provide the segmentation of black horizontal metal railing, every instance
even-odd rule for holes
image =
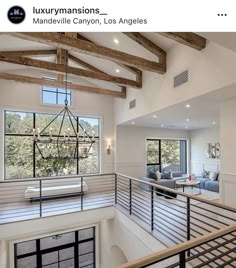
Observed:
[[[7,180],[0,182],[0,224],[19,221],[68,213],[109,206],[114,206],[115,186],[114,173],[107,173],[109,174],[88,175],[82,176],[74,175],[55,177],[49,177],[29,179]]]
[[[171,246],[202,237],[210,233],[219,231],[223,229],[231,226],[236,223],[236,209],[222,204],[207,200],[197,196],[188,194],[145,181],[120,174],[116,174],[117,193],[116,204],[124,209],[135,220],[144,228],[150,232],[167,246]],[[235,232],[231,232],[229,241],[226,235],[220,238],[223,243],[224,247],[220,249],[220,244],[217,239],[210,242],[218,244],[208,249],[204,248],[210,243],[200,244],[196,247],[189,248],[180,254],[179,261],[173,260],[171,265],[161,266],[156,267],[185,267],[183,264],[191,261],[191,263],[198,263],[196,267],[204,267],[203,263],[207,263],[209,267],[218,267],[221,257],[216,257],[222,255],[225,249],[229,249],[225,253],[228,259],[228,267],[235,267],[230,264],[235,261],[236,256],[232,257],[230,254],[236,250]],[[136,266],[139,267],[149,267],[147,266]],[[135,266],[126,266],[129,267],[137,267]]]
[[[142,180],[117,173],[108,173],[110,174],[87,175],[82,176],[76,175],[28,179],[9,180],[0,182],[0,224],[68,213],[109,206],[115,206],[120,209],[167,246],[171,246],[204,236],[210,233],[221,230],[236,223],[236,209],[192,195],[177,191],[176,190]],[[203,259],[200,255],[206,249],[200,244],[199,246],[187,251],[187,257],[190,261],[194,256],[198,256],[198,260]],[[217,253],[211,252],[211,256],[215,256],[211,261],[209,267],[217,262],[214,258],[224,253],[221,248],[217,247]],[[52,199],[51,193],[54,189],[56,191]],[[227,247],[225,237],[221,237],[225,243],[225,248]],[[235,241],[231,240],[231,245],[235,245]],[[185,259],[181,254],[181,260]],[[236,235],[231,233],[231,237]],[[206,262],[210,260],[206,258]]]
[[[119,266],[119,268],[135,268],[154,267],[171,268],[178,267],[182,268],[189,267],[199,268],[204,267],[236,267],[236,224],[235,224],[222,228],[222,229],[191,240],[166,249],[159,252],[148,255],[144,257],[127,263],[123,265]],[[194,253],[190,256],[187,255],[190,250]]]

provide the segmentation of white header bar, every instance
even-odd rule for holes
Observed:
[[[0,10],[0,32],[10,31],[14,32],[19,31],[30,31],[34,32],[41,31],[83,32],[136,31],[148,31],[152,32],[157,31],[189,31],[193,32],[210,31],[236,31],[236,25],[235,21],[236,15],[236,0],[200,0],[196,1],[192,0],[149,0],[143,1],[121,0],[69,0],[65,1],[35,0],[10,0],[6,1],[2,0]],[[13,23],[9,20],[8,15],[13,16],[24,16],[16,7],[9,11],[11,7],[20,6],[25,12],[25,17],[21,23]]]

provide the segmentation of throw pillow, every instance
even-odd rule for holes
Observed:
[[[217,173],[213,171],[210,171],[209,175],[209,179],[213,181],[215,181],[217,177]]]
[[[205,178],[209,178],[209,171],[203,170],[202,177]]]
[[[156,180],[157,180],[157,176],[155,172],[151,171],[150,171],[148,175],[148,179],[149,178]]]
[[[166,172],[168,173],[162,173],[161,179],[171,179],[171,172]]]
[[[219,181],[220,179],[220,172],[217,173],[216,181]]]
[[[162,175],[159,171],[156,171],[157,180],[160,180]]]

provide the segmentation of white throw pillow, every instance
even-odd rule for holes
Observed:
[[[217,176],[217,173],[213,171],[210,171],[209,175],[209,179],[213,181],[216,180]]]
[[[157,180],[160,180],[161,178],[161,173],[158,171],[156,171]]]

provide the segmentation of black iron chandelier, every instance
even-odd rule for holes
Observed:
[[[93,143],[95,143],[95,132],[89,134],[80,123],[78,117],[75,117],[68,107],[67,92],[68,88],[67,73],[66,71],[65,88],[65,105],[63,109],[41,130],[38,128],[33,130],[33,139],[34,143],[40,154],[43,159],[75,159],[88,158],[90,154],[92,154],[93,147]]]

